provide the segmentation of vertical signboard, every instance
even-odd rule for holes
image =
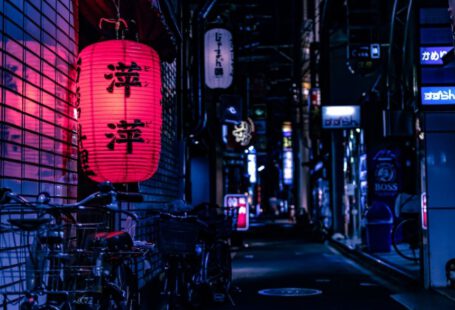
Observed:
[[[227,29],[217,28],[208,30],[205,34],[205,82],[207,86],[212,89],[225,89],[231,86],[233,79],[233,47],[232,34]]]
[[[400,153],[398,150],[385,148],[379,150],[374,153],[371,159],[372,161],[372,176],[371,174],[372,193],[373,199],[386,202],[389,206],[393,206],[397,195],[401,190],[402,184],[401,176]]]
[[[293,169],[292,136],[292,127],[290,122],[284,122],[282,127],[283,145],[283,180],[284,184],[289,185],[293,185]]]
[[[452,33],[450,28],[448,15],[446,7],[425,7],[419,9],[419,45],[420,57],[419,61],[420,69],[420,91],[421,103],[423,107],[451,106],[455,104],[455,80],[453,77],[453,69],[444,65],[444,57],[449,53],[454,53]]]
[[[224,206],[230,208],[237,208],[237,216],[236,231],[244,231],[248,230],[249,226],[249,208],[248,199],[247,195],[241,194],[227,194],[224,198]]]
[[[257,162],[256,153],[254,152],[247,154],[247,169],[249,176],[249,182],[253,184],[257,182]]]
[[[426,229],[425,230],[428,228],[427,221],[427,203],[426,192],[423,192],[421,195],[421,223],[422,229]]]

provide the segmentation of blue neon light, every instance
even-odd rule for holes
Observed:
[[[435,47],[420,47],[420,64],[425,65],[442,65],[443,63],[443,58],[447,53],[453,49],[453,47],[449,47],[437,46]]]
[[[455,86],[450,87],[444,86],[440,86],[436,87],[421,87],[421,98],[422,104],[427,105],[438,105],[455,104]]]
[[[293,153],[290,151],[285,151],[283,154],[283,174],[284,184],[288,185],[292,185],[293,181]]]

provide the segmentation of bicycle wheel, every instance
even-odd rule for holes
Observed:
[[[189,281],[188,270],[186,270],[186,264],[187,262],[183,256],[179,256],[175,257],[168,257],[166,260],[165,272],[162,292],[161,293],[163,297],[159,309],[166,310],[186,309],[190,308],[190,302],[192,291],[191,283]]]
[[[392,230],[392,245],[395,250],[397,254],[406,259],[414,261],[420,261],[420,246],[421,242],[420,235],[420,229],[418,219],[405,219],[399,222]]]
[[[205,269],[207,282],[212,290],[213,298],[215,302],[224,302],[226,297],[228,297],[232,278],[232,266],[230,248],[227,242],[223,240],[218,240],[210,248],[207,254],[204,267]]]
[[[112,264],[106,269],[109,270],[109,275],[104,280],[102,296],[101,295],[100,309],[113,310],[134,310],[134,297],[137,292],[135,292],[134,279],[133,275],[129,268],[122,263]]]

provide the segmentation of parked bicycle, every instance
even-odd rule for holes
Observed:
[[[392,241],[392,245],[397,254],[406,259],[416,262],[420,260],[421,246],[421,228],[419,215],[420,213],[420,197],[416,195],[401,194],[396,198],[395,209],[395,214],[397,221],[393,227],[391,237]]]
[[[134,220],[138,217],[134,213],[120,208],[119,201],[140,201],[142,196],[135,194],[116,192],[111,183],[107,182],[100,185],[100,191],[91,195],[79,202],[72,204],[52,204],[48,194],[42,192],[34,203],[6,189],[2,189],[0,203],[0,248],[2,248],[0,260],[0,293],[3,297],[3,308],[8,310],[10,305],[16,304],[21,310],[32,309],[136,309],[139,303],[139,297],[137,285],[137,258],[145,255],[148,250],[146,246],[137,247],[127,232],[113,229],[118,226],[118,217],[122,214]]]
[[[185,308],[191,306],[200,306],[207,302],[220,302],[227,299],[233,303],[230,293],[230,287],[232,272],[229,236],[232,229],[232,210],[210,209],[208,205],[201,205],[201,209],[196,208],[190,213],[179,214],[164,212],[160,213],[159,239],[158,248],[163,258],[165,266],[165,273],[162,294],[165,298],[165,309],[172,309]],[[209,212],[220,212],[212,217]],[[208,213],[203,212],[206,206]]]

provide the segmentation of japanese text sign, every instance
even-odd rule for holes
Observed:
[[[322,106],[322,127],[326,129],[335,129],[356,128],[360,127],[360,106]]]
[[[125,40],[113,40],[95,43],[87,47],[80,53],[77,65],[77,76],[76,103],[78,122],[78,143],[81,165],[86,175],[98,182],[109,180],[114,183],[121,183],[142,181],[152,177],[158,167],[161,148],[161,130],[162,120],[161,97],[161,68],[159,56],[151,47],[137,42]]]
[[[443,63],[443,57],[454,47],[444,47],[440,46],[438,47],[420,47],[420,64],[425,65],[442,65]]]
[[[233,48],[232,35],[228,30],[220,28],[209,29],[205,34],[204,44],[205,60],[205,82],[207,86],[212,89],[220,88],[223,89],[230,87],[233,80]]]
[[[455,104],[455,87],[445,86],[437,86],[433,87],[421,87],[421,100],[423,105],[438,105]]]

